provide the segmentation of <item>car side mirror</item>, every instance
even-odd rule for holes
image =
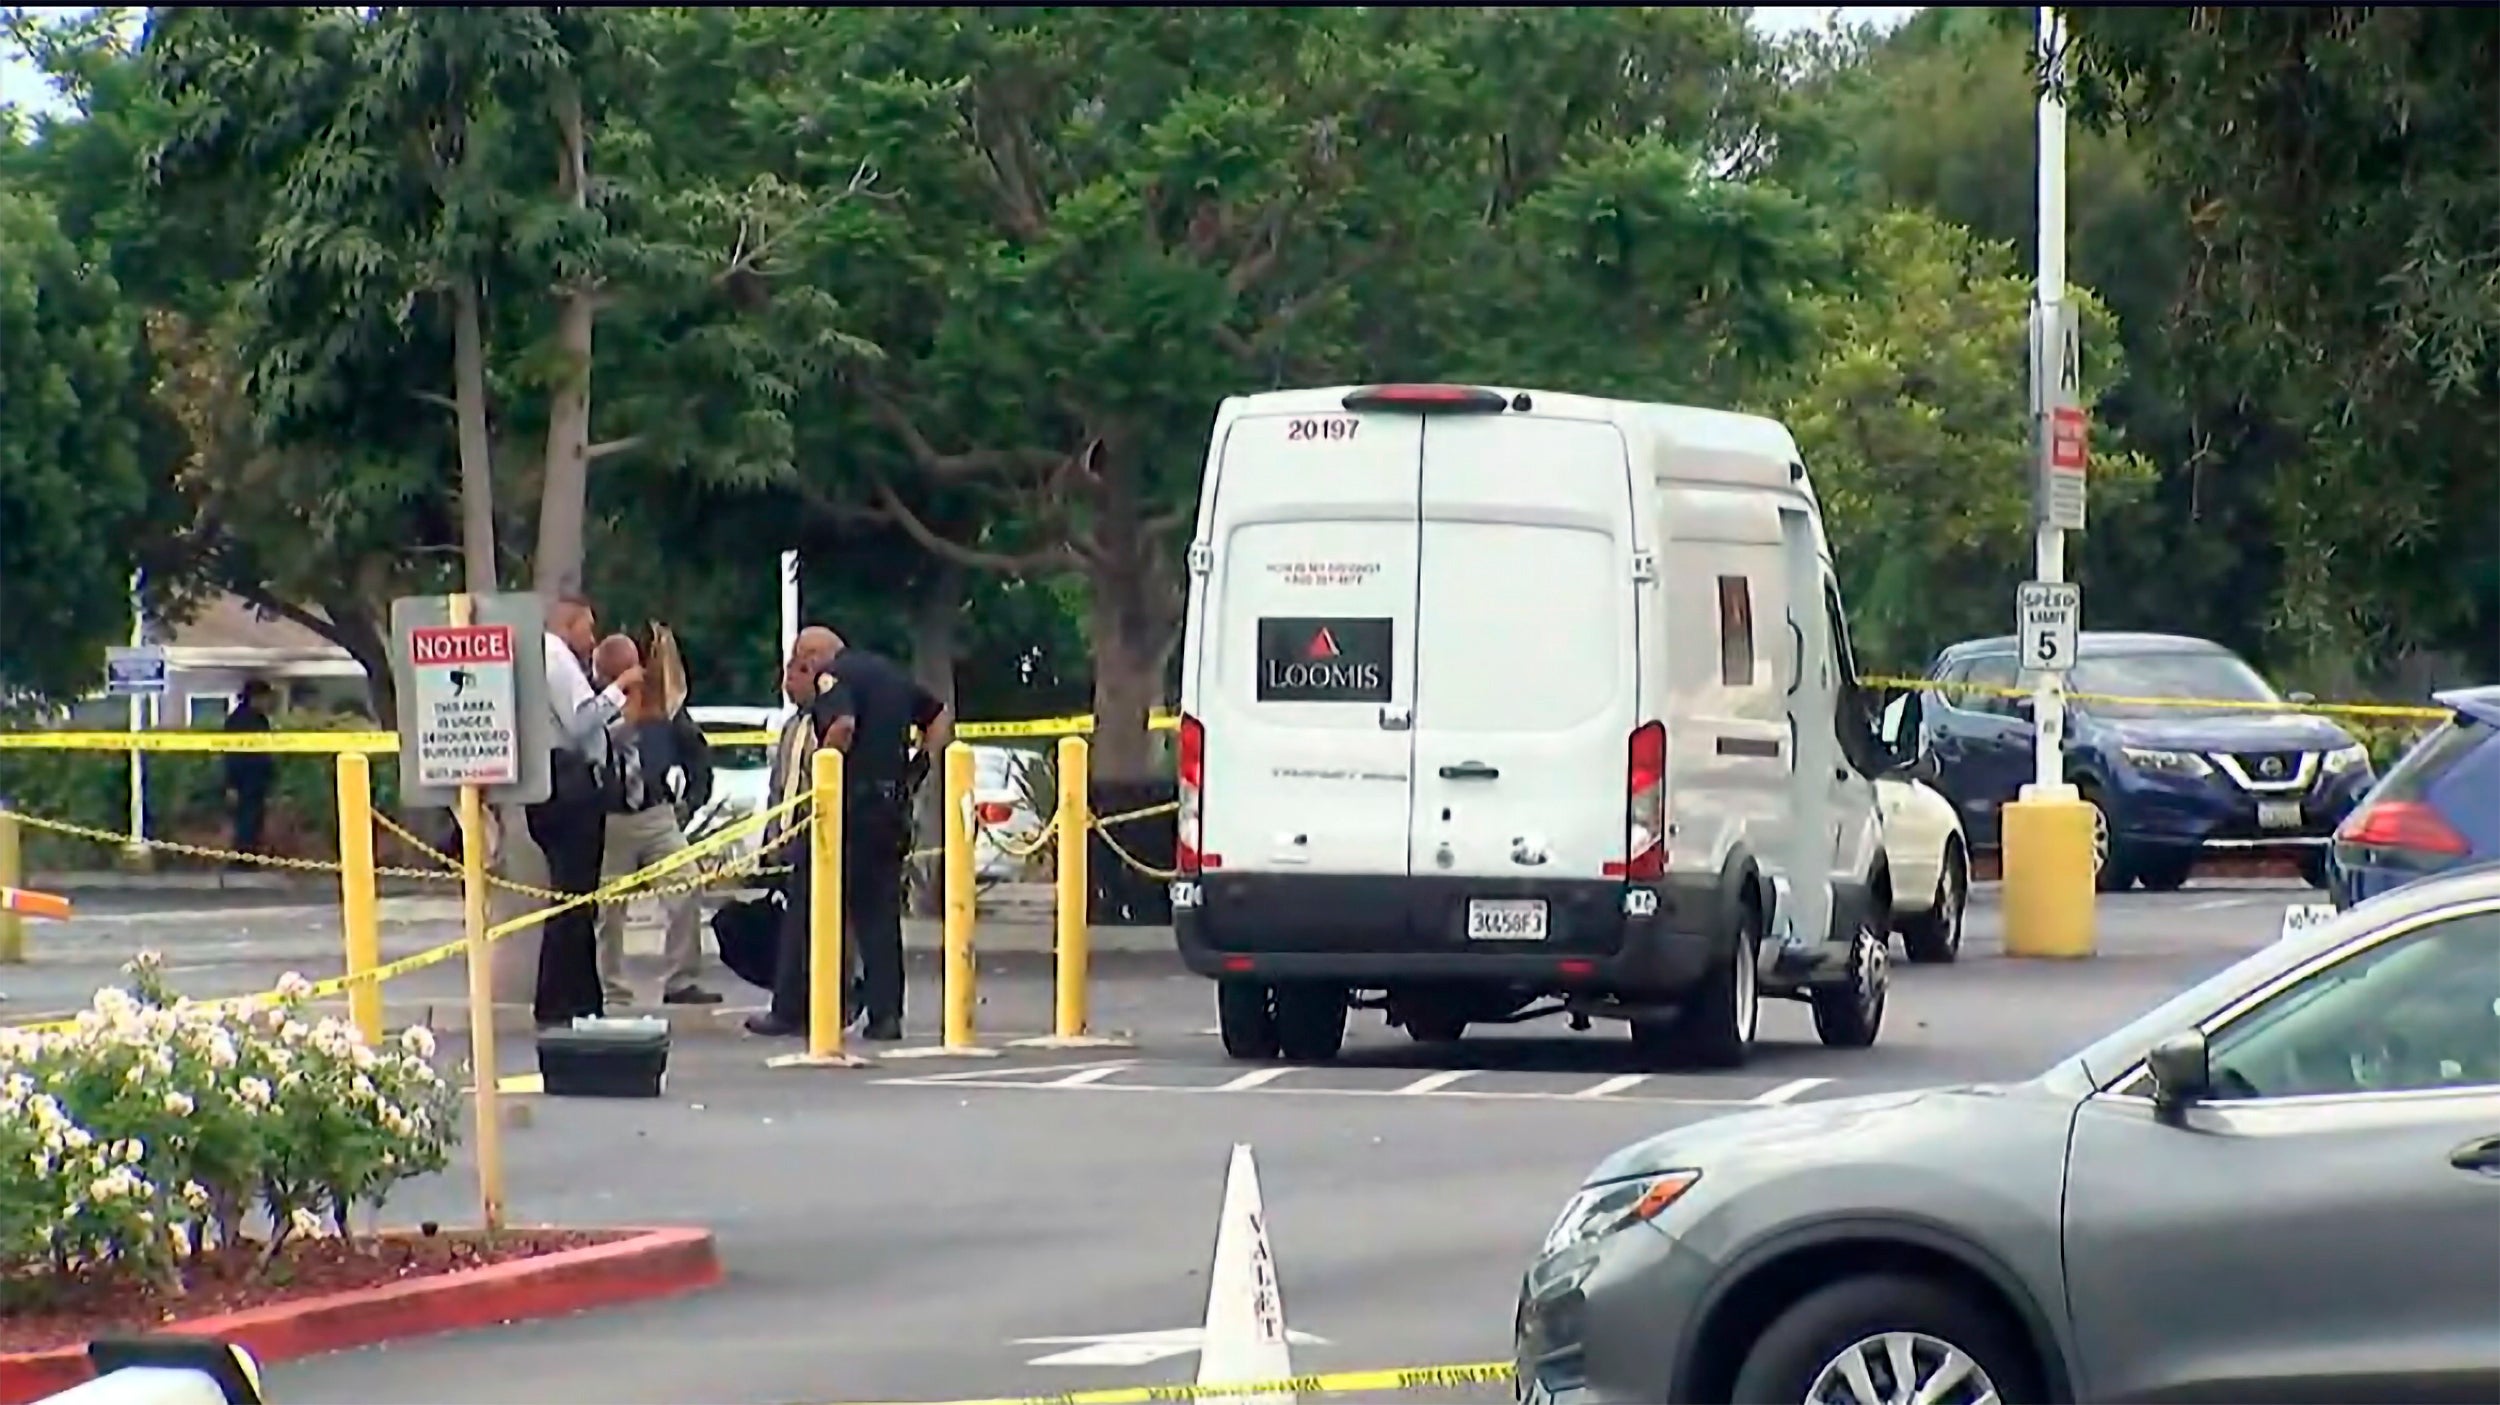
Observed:
[[[2307,706],[2315,704],[2318,700],[2314,693],[2306,691],[2294,691],[2287,695],[2287,701],[2298,706]]]
[[[1941,765],[1933,750],[1922,743],[1917,752],[1903,768],[1903,774],[1909,778],[1933,786],[1941,780]]]
[[[2036,715],[2036,700],[2033,695],[2027,693],[2016,695],[2009,700],[2013,715],[2027,722],[2034,720]]]
[[[2204,1033],[2191,1029],[2167,1037],[2152,1046],[2146,1056],[2146,1066],[2152,1080],[2156,1109],[2173,1113],[2206,1096],[2211,1090],[2210,1050]]]

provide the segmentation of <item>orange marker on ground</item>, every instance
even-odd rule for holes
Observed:
[[[68,919],[72,911],[70,900],[66,897],[24,888],[0,886],[0,910],[24,916],[55,919]]]

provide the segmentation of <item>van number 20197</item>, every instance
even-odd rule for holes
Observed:
[[[1337,441],[1352,440],[1360,422],[1350,415],[1317,419],[1294,419],[1288,421],[1287,435],[1288,441]]]

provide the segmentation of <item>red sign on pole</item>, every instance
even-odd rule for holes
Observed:
[[[2087,470],[2088,446],[2088,420],[2084,409],[2072,406],[2056,406],[2050,412],[2050,467],[2055,472],[2080,474]]]

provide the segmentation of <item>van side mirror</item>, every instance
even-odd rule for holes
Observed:
[[[2146,1053],[2146,1067],[2152,1081],[2156,1110],[2175,1112],[2207,1096],[2211,1090],[2210,1050],[2204,1033],[2191,1029],[2163,1038]]]

